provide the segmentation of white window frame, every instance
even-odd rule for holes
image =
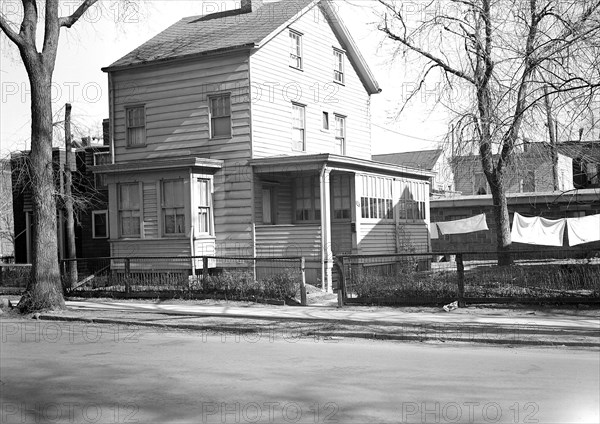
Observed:
[[[289,66],[295,69],[302,70],[303,68],[303,58],[302,33],[290,29],[289,32],[290,46],[289,57]]]
[[[346,155],[346,117],[338,114],[334,114],[335,126],[335,144],[336,154],[344,156]]]
[[[210,139],[217,139],[232,138],[232,125],[231,102],[231,93],[221,93],[208,96],[209,119],[209,123]],[[215,134],[214,120],[227,118],[229,122],[228,126],[229,130],[228,134]],[[217,100],[220,99],[226,99],[228,103],[228,110],[229,114],[217,114],[213,108],[213,101]]]
[[[141,238],[142,230],[142,219],[141,206],[143,202],[143,199],[139,183],[135,182],[136,183],[121,183],[117,185],[118,218],[119,236],[121,238]],[[121,190],[124,186],[136,187],[138,192],[138,203],[137,208],[124,208],[122,203]],[[138,218],[138,232],[135,234],[123,234],[123,219],[124,215],[128,215],[128,218]]]
[[[109,238],[109,219],[108,210],[95,210],[97,211],[92,211],[92,238],[95,239],[105,239]],[[105,230],[106,236],[98,236],[96,233],[96,216],[98,216],[99,215],[105,215]]]
[[[144,147],[146,144],[146,112],[145,105],[131,105],[125,106],[125,115],[126,137],[126,143],[127,147]],[[132,123],[130,120],[130,112],[135,110],[141,110],[143,119],[143,123]],[[134,130],[142,128],[141,132],[142,136],[142,141],[138,143],[132,143],[132,139],[130,130]]]
[[[176,178],[174,179],[169,179],[161,180],[161,208],[162,230],[163,236],[179,236],[186,233],[185,194],[185,181],[181,178]],[[174,204],[167,204],[166,200],[167,198],[165,186],[166,183],[181,183],[181,199],[174,199]],[[167,216],[174,216],[174,231],[167,231]],[[178,230],[177,221],[178,223],[178,217],[183,217],[183,226]],[[175,194],[174,190],[171,194]]]
[[[293,102],[292,105],[292,150],[297,151],[306,152],[306,106],[298,103]],[[300,127],[296,126],[296,117],[295,115],[296,111],[301,111],[302,115],[301,122],[302,126]],[[298,140],[294,139],[296,131],[300,131],[302,135],[302,140]],[[297,144],[301,142],[301,146]]]
[[[213,209],[212,192],[212,180],[207,178],[196,178],[197,205],[196,206],[196,233],[205,236],[213,234],[213,218],[212,213]],[[201,216],[205,217],[205,230],[201,229],[200,223],[204,220]],[[205,198],[202,200],[202,192],[201,188],[205,184]]]
[[[345,51],[341,50],[334,47],[333,50],[333,82],[344,85],[345,81],[345,72],[344,74],[345,66]]]
[[[400,185],[398,204],[398,219],[402,222],[424,222],[427,218],[427,184],[426,182],[403,179],[399,181]]]

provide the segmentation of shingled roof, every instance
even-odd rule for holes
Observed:
[[[109,66],[101,69],[106,72],[110,72],[152,63],[199,56],[240,49],[259,48],[296,19],[318,3],[327,15],[331,17],[330,23],[336,35],[346,50],[349,58],[356,69],[363,83],[371,94],[381,91],[375,79],[335,10],[326,0],[287,0],[265,3],[253,0],[252,6],[201,16],[190,16],[182,19]]]
[[[373,155],[371,160],[375,161],[388,163],[431,171],[442,153],[442,149],[436,149],[432,150],[428,150],[385,154]]]
[[[254,47],[274,31],[303,10],[316,0],[295,0],[264,4],[255,1],[251,10],[239,9],[202,16],[190,16],[182,19],[109,66],[102,70],[106,71],[147,63],[210,53],[244,47]]]

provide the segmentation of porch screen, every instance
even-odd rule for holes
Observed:
[[[426,220],[426,201],[428,194],[427,184],[423,182],[406,180],[400,180],[400,198],[398,204],[399,216],[399,220],[412,221]]]
[[[206,179],[197,179],[199,189],[198,210],[198,227],[197,229],[198,233],[211,234],[210,216],[211,217],[210,209],[211,201],[210,180]]]
[[[362,180],[361,214],[362,218],[379,219],[393,219],[392,185],[393,181],[391,178],[363,175]]]
[[[310,177],[299,177],[295,179],[294,193],[295,215],[295,221],[319,221],[321,212],[320,207],[320,196],[319,177],[308,176]]]

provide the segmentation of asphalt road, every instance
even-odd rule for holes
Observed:
[[[241,335],[178,331],[174,332],[72,323],[2,320],[0,354],[0,423],[205,423],[324,423],[414,422],[423,423],[512,423],[599,422],[600,355],[597,351],[444,345],[355,340],[298,339],[292,334]]]

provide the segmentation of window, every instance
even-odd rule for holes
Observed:
[[[525,177],[523,178],[522,185],[522,192],[535,192],[535,171],[531,170],[527,171],[526,170]]]
[[[480,172],[475,172],[474,175],[474,181],[473,194],[482,195],[488,194],[489,190],[487,180],[485,174]]]
[[[274,187],[262,187],[262,224],[275,224],[274,215]]]
[[[333,200],[333,219],[343,219],[345,220],[350,219],[351,215],[350,206],[350,177],[347,175],[334,175],[332,178],[332,186],[331,188]]]
[[[320,207],[320,194],[319,177],[308,176],[310,177],[299,177],[295,179],[294,203],[295,207],[295,212],[294,216],[296,221],[319,221],[321,212]]]
[[[136,106],[134,107],[128,107],[125,109],[126,115],[127,146],[141,146],[145,145],[146,141],[145,116],[145,106]]]
[[[140,237],[140,198],[139,183],[132,183],[130,184],[120,184],[118,192],[119,215],[120,237]]]
[[[211,189],[210,180],[206,179],[198,179],[198,213],[198,233],[211,234]]]
[[[398,204],[399,220],[412,221],[425,220],[427,215],[426,204],[426,199],[428,195],[427,190],[427,184],[423,182],[404,180],[400,180],[400,197]]]
[[[93,161],[94,166],[99,165],[103,165],[110,164],[110,152],[100,152],[95,154],[94,152]],[[102,189],[107,187],[106,180],[106,175],[97,173],[94,175],[95,179],[95,187],[98,189]]]
[[[345,134],[346,133],[345,126],[345,117],[339,115],[335,115],[335,153],[341,155],[346,155],[346,143]]]
[[[230,94],[225,94],[213,97],[209,97],[210,129],[210,138],[227,137],[231,137],[231,119]]]
[[[294,150],[305,151],[305,106],[293,103],[292,106],[292,146]]]
[[[102,210],[98,211],[92,211],[92,237],[95,239],[108,238],[108,214],[106,210]]]
[[[161,195],[162,203],[162,210],[163,228],[164,234],[185,234],[184,183],[182,179],[177,180],[164,180],[162,183],[162,191]]]
[[[322,129],[326,131],[330,130],[329,129],[329,113],[324,111],[322,117]]]
[[[392,185],[393,181],[391,178],[378,177],[374,176],[362,176],[361,218],[380,219],[393,219]]]
[[[298,69],[302,69],[302,44],[301,40],[302,36],[300,33],[290,30],[289,34],[290,40],[290,66]]]
[[[345,55],[343,51],[334,48],[333,52],[334,64],[333,62],[334,76],[334,82],[342,84],[344,83],[344,59]]]

